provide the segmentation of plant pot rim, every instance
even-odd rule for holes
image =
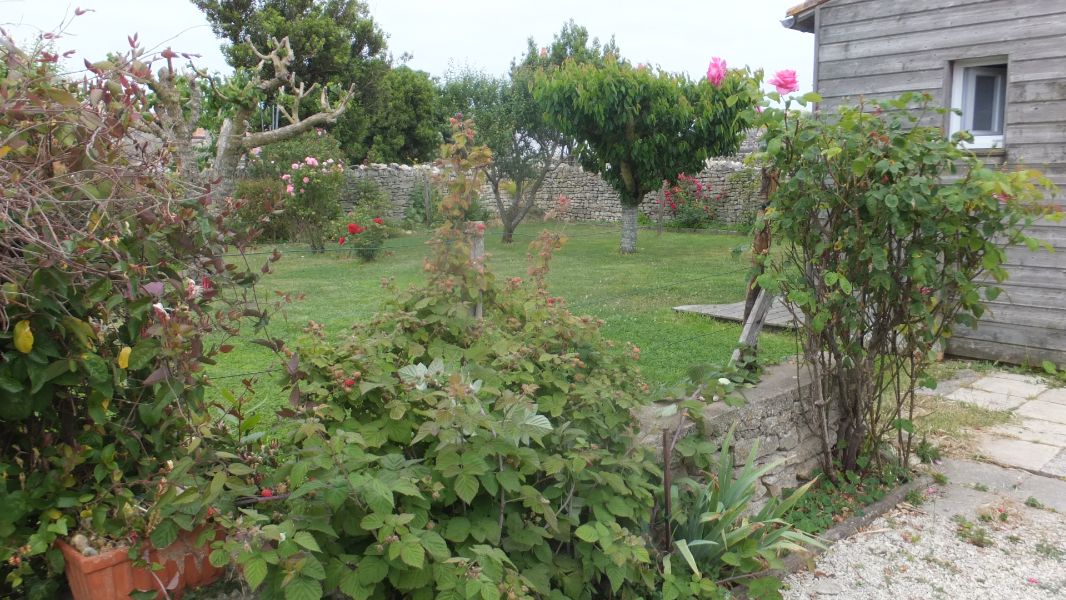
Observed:
[[[129,547],[125,545],[99,554],[95,556],[86,556],[62,539],[57,539],[55,543],[59,548],[67,561],[78,563],[80,570],[86,573],[92,573],[130,560],[128,555]]]

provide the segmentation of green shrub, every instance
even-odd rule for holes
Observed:
[[[279,178],[290,171],[292,164],[303,162],[307,157],[315,157],[319,162],[324,164],[332,159],[334,164],[343,164],[345,156],[338,140],[322,129],[315,129],[294,138],[258,149],[253,150],[249,157],[246,170],[249,177],[266,179]]]
[[[375,260],[384,250],[384,244],[389,235],[389,229],[384,220],[378,216],[369,216],[375,214],[357,209],[347,215],[338,240],[339,245],[349,248],[349,254],[358,256],[365,261]]]
[[[418,183],[411,192],[408,206],[405,212],[404,221],[405,227],[412,228],[428,227],[439,225],[442,221],[439,209],[442,195],[438,187],[423,181]],[[430,194],[428,210],[428,216],[425,195],[428,186]]]
[[[959,326],[974,326],[984,311],[984,302],[1000,295],[996,284],[1007,278],[1005,245],[1025,243],[1035,250],[1040,244],[1025,235],[1025,227],[1043,210],[1036,206],[1051,183],[1034,170],[999,171],[985,168],[979,158],[959,146],[969,134],[962,132],[948,139],[940,127],[920,126],[921,116],[937,112],[929,95],[906,94],[895,100],[870,106],[843,106],[833,115],[769,108],[759,117],[766,143],[765,166],[780,181],[766,212],[775,240],[781,240],[784,251],[768,254],[768,269],[757,283],[784,298],[802,317],[801,338],[807,365],[825,385],[816,387],[810,405],[812,421],[841,434],[834,452],[822,458],[827,478],[838,478],[837,463],[845,471],[858,469],[861,456],[881,456],[880,449],[892,441],[899,464],[906,465],[914,444],[913,402],[917,385],[932,385],[925,369],[938,343]],[[801,101],[818,101],[815,94]],[[829,413],[841,415],[840,424]]]
[[[285,184],[279,179],[248,179],[238,180],[233,196],[241,201],[236,213],[234,226],[243,230],[258,228],[257,240],[267,242],[285,242],[293,240],[292,225],[285,212]]]
[[[673,530],[678,562],[687,565],[694,578],[667,579],[665,585],[675,598],[717,598],[719,592],[703,583],[727,579],[742,582],[754,597],[767,597],[751,592],[752,587],[760,594],[765,594],[780,587],[781,581],[767,575],[770,570],[784,568],[779,557],[787,552],[801,550],[808,546],[823,547],[814,537],[794,527],[784,517],[808,491],[813,481],[799,488],[783,499],[769,497],[758,513],[750,514],[750,507],[762,477],[780,465],[784,460],[756,466],[757,444],[751,450],[739,472],[734,469],[731,429],[726,435],[719,453],[716,475],[707,483],[685,480],[674,487],[675,505],[681,507],[674,516],[678,526]]]
[[[681,174],[678,179],[678,183],[666,190],[664,197],[666,226],[671,228],[692,229],[701,229],[707,227],[713,223],[715,216],[715,211],[711,199],[702,183],[695,177]]]
[[[358,178],[347,188],[345,196],[345,202],[352,212],[359,212],[361,217],[379,217],[386,220],[392,213],[394,205],[388,193],[372,179]]]
[[[280,178],[285,184],[285,191],[288,196],[285,211],[294,232],[311,246],[313,252],[324,251],[326,239],[332,235],[328,230],[330,223],[342,214],[339,198],[340,188],[344,181],[343,167],[331,158],[323,162],[312,156],[308,156],[298,163],[292,163],[288,172],[284,173]]]
[[[99,551],[104,544],[129,545],[137,557],[141,539],[161,549],[207,520],[215,506],[224,508],[222,466],[206,441],[213,434],[205,401],[206,379],[203,368],[226,351],[243,315],[265,320],[265,307],[248,303],[248,292],[261,271],[245,262],[231,264],[220,257],[251,244],[246,231],[234,231],[231,206],[178,177],[180,166],[167,143],[145,144],[140,116],[152,112],[151,90],[162,84],[138,61],[139,47],[92,67],[77,86],[57,76],[43,44],[27,54],[13,45],[2,45],[0,177],[4,180],[0,217],[0,437],[0,561],[4,566],[0,597],[59,598],[64,562],[55,542],[78,533]]]
[[[546,234],[533,247],[532,280],[498,284],[490,272],[471,264],[468,234],[458,219],[480,181],[472,175],[489,155],[476,147],[453,156],[455,173],[442,207],[449,220],[437,233],[424,287],[402,294],[371,322],[357,326],[349,338],[336,342],[314,325],[287,365],[298,422],[285,442],[293,456],[261,483],[280,500],[244,510],[242,528],[213,555],[220,564],[235,555],[248,582],[270,596],[320,597],[337,589],[353,597],[471,598],[598,597],[634,598],[647,595],[655,580],[655,562],[643,533],[649,526],[659,472],[653,451],[637,443],[634,409],[643,403],[634,351],[611,347],[594,318],[574,316],[546,293],[543,283],[552,252],[561,245],[558,236]],[[472,304],[482,301],[484,318],[473,315]]]

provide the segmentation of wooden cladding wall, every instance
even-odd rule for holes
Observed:
[[[1008,82],[1004,140],[1005,150],[988,157],[989,164],[1004,162],[1008,168],[1024,166],[1041,170],[1062,189],[1051,201],[1062,206],[1066,197],[1066,0],[829,0],[815,9],[816,88],[823,95],[822,110],[865,99],[888,99],[906,91],[929,92],[943,105],[950,105],[951,61],[999,56],[1007,56]],[[1066,366],[1066,223],[1042,222],[1031,229],[1030,235],[1048,242],[1055,251],[1010,248],[1008,266],[1011,276],[977,328],[959,331],[949,344],[950,353],[968,357],[1032,364],[1047,360]],[[938,116],[924,121],[928,124],[944,124]]]

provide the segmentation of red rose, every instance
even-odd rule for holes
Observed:
[[[261,491],[261,497],[265,497],[268,498],[274,496],[273,491],[269,488],[263,488]]]
[[[363,233],[366,229],[363,227],[357,224],[356,227],[354,234],[359,234]]]
[[[340,237],[338,242],[340,246],[341,245],[344,245],[346,241],[346,238],[342,236],[343,237]]]
[[[349,388],[353,387],[356,383],[354,379],[349,378],[344,380],[343,385],[344,387]]]
[[[383,225],[383,220],[379,217],[377,217],[373,219],[373,222],[379,225]]]
[[[360,226],[356,223],[349,223],[347,226],[348,233],[354,235],[359,233]]]

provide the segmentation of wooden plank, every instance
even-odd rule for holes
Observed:
[[[965,328],[955,330],[954,338],[981,340],[1003,344],[1022,345],[1038,350],[1049,350],[1066,351],[1066,334],[1060,330],[1052,330],[1042,327],[1036,327],[1017,324],[1007,324],[981,320],[976,329]]]
[[[1066,143],[1040,144],[1042,143],[1030,144],[1012,143],[1008,141],[1006,149],[1009,162],[1013,164],[1043,165],[1062,164],[1066,163]]]
[[[999,286],[1003,290],[998,300],[1004,303],[1042,308],[1059,309],[1066,306],[1066,289],[1059,289],[1052,287],[1043,288],[1033,286],[1017,285],[1005,282]]]
[[[942,8],[933,8],[919,12],[899,13],[894,15],[842,23],[823,18],[819,33],[821,43],[826,44],[893,37],[898,35],[929,31],[939,32],[942,40],[949,39],[955,34],[954,30],[990,23],[1000,23],[1021,18],[1041,17],[1052,20],[1065,14],[1061,0],[994,0],[989,2],[974,2]]]
[[[876,96],[893,95],[907,91],[922,89],[933,89],[940,88],[943,84],[944,69],[939,67],[934,69],[918,71],[907,71],[888,74],[866,76],[854,73],[851,77],[838,79],[829,79],[823,75],[819,83],[819,91],[824,96],[865,95]]]
[[[1059,57],[1034,59],[1016,59],[1012,57],[1009,64],[1008,77],[1010,83],[1015,83],[1048,80],[1060,80],[1066,72],[1066,47],[1065,46]],[[1066,40],[1062,42],[1066,46]]]
[[[1022,247],[1009,247],[1006,251],[1006,262],[1009,271],[1014,266],[1029,267],[1062,268],[1063,261],[1066,261],[1066,252],[1058,251],[1052,253],[1039,251],[1037,252],[1030,251],[1026,248]]]
[[[1011,61],[1062,57],[1065,53],[1061,34],[1040,38],[1029,38],[1022,40],[996,41],[960,46],[946,46],[935,51],[924,50],[917,52],[901,53],[888,56],[857,58],[841,60],[824,61],[819,64],[821,77],[836,78],[846,77],[850,74],[878,74],[898,72],[906,70],[923,70],[945,65],[948,61],[1003,55],[1009,55]],[[946,40],[945,44],[951,44],[950,40]]]
[[[1007,146],[1015,145],[1042,144],[1047,145],[1066,144],[1066,134],[1060,128],[1066,127],[1066,123],[1057,123],[1051,126],[1045,123],[1034,123],[1032,124],[1021,124],[1009,125],[1005,130],[1005,142]]]
[[[982,2],[979,0],[907,0],[903,2],[886,2],[882,0],[875,0],[867,2],[854,3],[829,2],[821,7],[822,18],[827,22],[840,23],[859,21],[889,17],[969,5]],[[984,0],[989,3],[995,0]]]
[[[1062,335],[1066,335],[1066,309],[1024,307],[1007,304],[990,304],[986,305],[987,312],[981,317],[981,323],[992,322],[1007,325],[1017,325],[1041,328],[1061,332]],[[968,327],[963,331],[969,331]]]
[[[941,50],[947,46],[960,47],[997,41],[1021,40],[1032,37],[1047,37],[1066,34],[1066,20],[1050,19],[1044,16],[1026,17],[1011,20],[977,24],[951,31],[950,35],[938,30],[905,33],[886,38],[865,39],[839,43],[820,43],[817,54],[821,62],[878,56],[893,56],[904,53]]]
[[[765,324],[767,316],[774,302],[774,296],[761,288],[757,297],[750,314],[744,325],[742,332],[738,341],[738,346],[732,354],[729,365],[733,366],[741,358],[742,347],[755,347],[760,332]]]
[[[1061,128],[1066,121],[1066,98],[1062,99],[1033,102],[1020,102],[1008,103],[1006,107],[1006,119],[1007,127],[1024,124],[1047,124],[1057,125]],[[1060,131],[1060,135],[1066,142],[1066,131]],[[1062,71],[1066,75],[1066,70]]]
[[[1066,352],[1046,349],[1034,349],[1024,345],[1011,344],[968,338],[953,338],[948,341],[947,353],[954,356],[985,360],[992,360],[1034,366],[1040,365],[1043,360],[1049,360],[1058,365],[1066,364]]]
[[[1007,89],[1008,107],[1011,103],[1030,102],[1042,102],[1057,101],[1066,99],[1066,80],[1042,80],[1025,82],[1017,85],[1009,85]]]

